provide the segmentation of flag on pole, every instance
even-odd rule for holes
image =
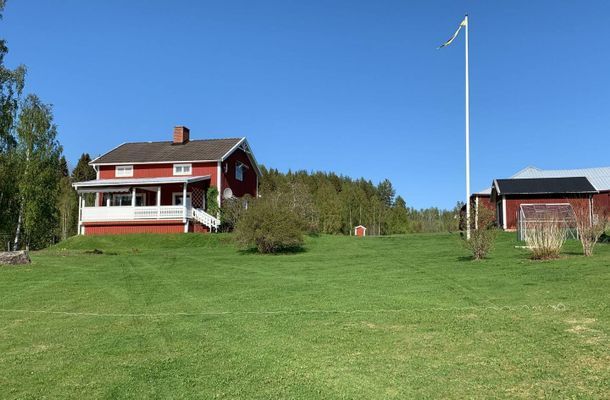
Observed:
[[[462,21],[457,29],[450,39],[448,40],[436,49],[440,49],[447,46],[451,44],[458,35],[462,27],[465,27],[467,24],[467,17],[465,17],[463,21]]]

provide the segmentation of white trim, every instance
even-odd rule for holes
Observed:
[[[95,161],[105,155],[108,154],[122,146],[128,143],[129,142],[123,142],[105,153],[102,154],[97,157],[89,162],[89,165],[95,166],[96,165]]]
[[[235,176],[234,178],[238,181],[243,182],[244,180],[244,168],[248,168],[248,166],[242,162],[238,160],[237,162],[236,160],[235,171]],[[238,169],[239,171],[239,175],[241,176],[238,176]]]
[[[235,145],[222,157],[220,161],[224,161],[234,152],[243,145],[248,149],[244,151],[249,158],[258,176],[261,176],[260,168],[251,148],[248,141],[247,141],[246,137],[244,137]]]
[[[217,198],[218,206],[219,208],[221,206],[221,202],[222,184],[222,180],[221,176],[222,172],[222,161],[218,161],[217,164],[217,188],[218,194]]]
[[[475,196],[475,230],[478,230],[479,209],[479,196]]]
[[[246,137],[242,137],[230,150],[221,157],[220,161],[225,161],[225,159],[229,156],[245,141],[246,141]]]
[[[127,178],[107,179],[77,182],[76,182],[71,185],[77,189],[79,188],[103,187],[112,186],[125,186],[134,185],[138,186],[145,185],[153,185],[173,183],[193,183],[205,180],[209,180],[211,177],[210,175],[203,176],[177,177],[144,178],[135,178],[131,179]]]
[[[506,217],[507,213],[506,206],[506,196],[502,196],[502,203],[503,221],[503,229],[506,230],[507,228],[507,222]]]
[[[173,175],[176,176],[188,176],[192,175],[193,170],[192,169],[192,164],[190,163],[184,163],[180,164],[178,163],[174,163],[173,166]],[[181,172],[179,173],[175,170],[179,167],[183,169],[184,170],[187,166],[188,168],[188,172]]]
[[[119,165],[115,166],[115,178],[118,178],[133,177],[134,172],[134,168],[132,164],[127,164],[125,165]],[[120,174],[119,171],[124,171]]]
[[[82,194],[79,193],[78,196],[78,233],[79,235],[83,235],[84,233],[82,227],[82,207],[83,209],[82,198],[83,200]]]
[[[187,207],[187,199],[191,198],[190,199],[190,205],[192,208],[192,196],[187,195],[187,185],[186,181],[183,185],[183,189],[182,204],[184,212],[183,213],[183,222],[187,223],[186,222],[187,218],[187,208],[191,207]]]

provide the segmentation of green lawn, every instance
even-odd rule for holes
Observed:
[[[550,262],[531,262],[510,233],[502,235],[490,260],[470,262],[455,235],[417,235],[379,238],[321,237],[308,239],[304,253],[268,256],[235,251],[227,236],[190,234],[161,236],[79,237],[49,250],[33,254],[33,264],[25,267],[0,267],[0,398],[202,398],[317,399],[546,397],[599,398],[610,396],[610,244],[599,245],[595,256],[588,259],[578,255],[578,243],[568,243],[562,259]],[[86,252],[95,248],[105,251],[102,255]]]

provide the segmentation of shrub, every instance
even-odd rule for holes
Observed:
[[[237,223],[253,201],[251,195],[247,194],[240,198],[234,197],[223,200],[223,205],[220,211],[221,215],[222,229],[224,231],[233,231]]]
[[[208,188],[206,195],[206,212],[214,216],[218,215],[219,211],[218,196],[219,193],[217,188],[214,185]]]
[[[241,248],[250,248],[255,247],[261,253],[274,253],[282,251],[298,249],[302,246],[304,241],[303,236],[305,229],[305,225],[303,221],[283,199],[280,194],[270,195],[253,201],[241,215],[235,227],[235,240]]]
[[[497,234],[497,230],[495,226],[495,217],[493,211],[492,211],[485,207],[479,207],[476,217],[477,219],[477,223],[471,231],[470,239],[464,239],[464,246],[471,252],[473,259],[477,260],[484,259],[493,248]]]
[[[539,260],[558,258],[562,248],[567,238],[567,228],[564,222],[554,218],[550,218],[544,220],[533,222],[524,234],[524,238],[528,248],[531,253],[531,258]]]
[[[599,209],[592,210],[589,205],[582,204],[574,208],[574,211],[578,236],[582,246],[584,256],[592,256],[594,248],[604,233],[608,224],[608,216],[604,209]]]

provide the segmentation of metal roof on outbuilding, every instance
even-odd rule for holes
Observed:
[[[528,166],[510,177],[510,179],[550,178],[586,177],[595,188],[598,191],[610,191],[610,167],[584,168],[578,169],[545,170],[532,166]],[[479,192],[473,193],[476,195],[491,195],[492,188],[490,187]]]

